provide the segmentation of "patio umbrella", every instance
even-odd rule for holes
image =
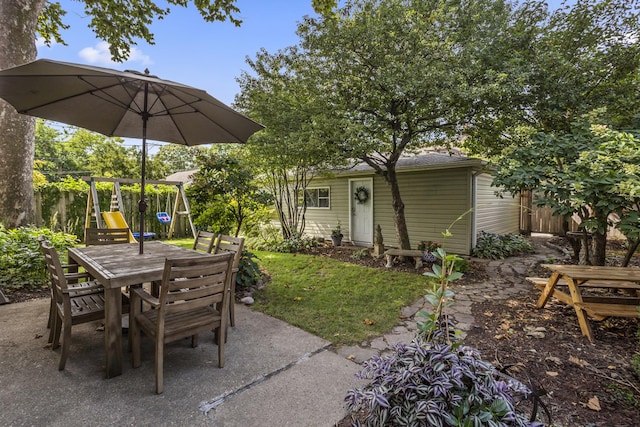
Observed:
[[[20,113],[74,125],[109,136],[129,137],[142,139],[141,198],[139,203],[140,219],[140,253],[143,254],[145,198],[146,139],[150,139],[192,146],[213,143],[245,143],[249,137],[263,126],[240,114],[202,90],[152,76],[149,72],[121,71],[105,68],[40,59],[27,64],[0,71],[0,97],[12,105]]]

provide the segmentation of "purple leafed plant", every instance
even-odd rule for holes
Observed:
[[[364,363],[357,377],[371,381],[365,387],[350,390],[345,399],[348,408],[353,415],[361,411],[367,415],[362,421],[354,417],[353,426],[532,426],[540,426],[544,424],[529,421],[525,415],[518,413],[514,406],[515,401],[526,397],[530,392],[523,384],[508,377],[504,377],[490,364],[482,360],[478,351],[470,347],[453,345],[440,342],[427,342],[419,336],[410,344],[396,343],[391,354],[374,357]]]

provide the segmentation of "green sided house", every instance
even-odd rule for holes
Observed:
[[[434,152],[400,159],[397,164],[397,173],[412,249],[416,249],[420,241],[438,241],[444,243],[447,251],[461,255],[470,255],[479,231],[499,233],[519,233],[520,197],[506,196],[502,199],[495,196],[495,188],[491,187],[492,177],[484,161],[463,156],[438,153]],[[385,247],[399,247],[395,227],[390,188],[381,176],[375,174],[372,168],[365,164],[360,164],[351,169],[337,172],[330,178],[315,178],[310,184],[305,195],[308,205],[305,218],[306,222],[305,234],[328,239],[339,221],[345,241],[358,246],[373,247],[375,227],[380,224]],[[444,240],[441,233],[449,228],[453,235]]]

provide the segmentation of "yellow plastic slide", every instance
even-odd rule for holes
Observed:
[[[121,212],[117,211],[110,212],[102,212],[102,216],[108,228],[129,228],[129,236],[130,242],[137,242],[132,233],[126,221]]]

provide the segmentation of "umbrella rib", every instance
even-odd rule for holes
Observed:
[[[213,106],[214,108],[223,109],[223,108],[199,97],[193,101],[189,102],[185,101],[183,98],[179,97],[177,92],[187,93],[183,91],[179,89],[175,89],[175,90],[171,92],[178,99],[183,102],[183,105],[174,107],[173,109],[182,108],[180,107],[189,106],[194,109],[194,113],[196,112],[200,113],[201,111],[196,107],[192,104],[199,102],[204,102],[209,104]],[[223,130],[229,135],[233,136],[233,132],[230,131],[220,123],[214,120],[206,114],[202,114],[206,119]],[[242,143],[244,142],[234,136],[234,141],[227,141],[230,143],[237,142]],[[182,138],[186,141],[186,139],[183,133],[178,126],[176,126]],[[171,119],[175,124],[175,121],[172,116],[179,114],[170,114]],[[165,113],[169,113],[170,109],[165,109]],[[186,93],[189,95],[193,97],[193,95]],[[188,114],[187,112],[182,114]]]

